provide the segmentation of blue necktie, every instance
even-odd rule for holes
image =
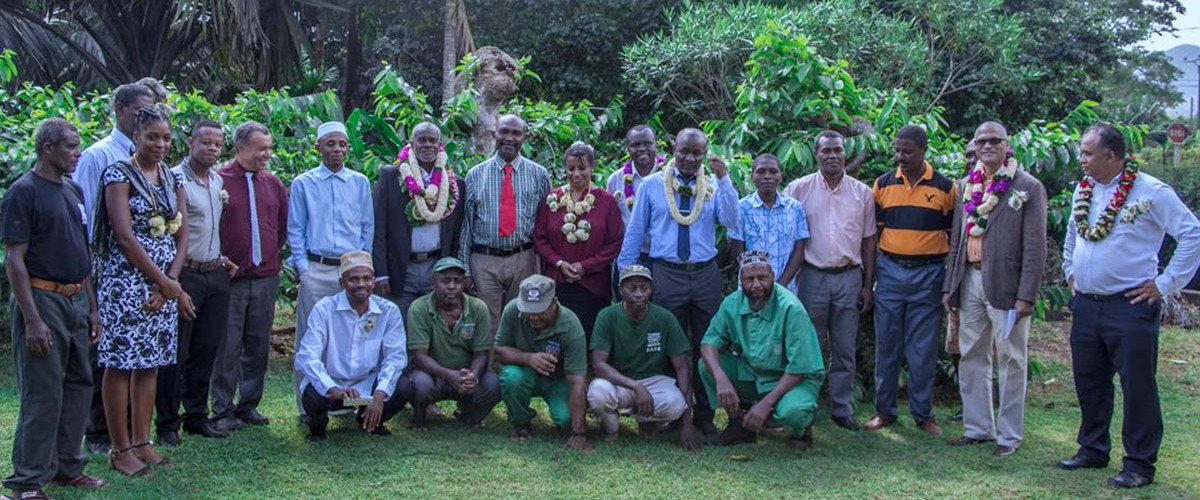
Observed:
[[[690,257],[690,227],[685,225],[680,224],[677,233],[677,257],[681,263],[685,263],[689,261]],[[686,195],[680,194],[680,199],[679,208],[680,214],[685,216],[690,213],[691,203],[691,197]]]
[[[252,263],[256,266],[260,265],[262,261],[262,251],[256,203],[256,199],[253,179],[254,173],[246,172],[246,179],[248,192],[251,229],[252,255]]]

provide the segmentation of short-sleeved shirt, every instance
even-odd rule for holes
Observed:
[[[810,236],[805,245],[804,260],[811,266],[827,269],[862,265],[862,240],[876,234],[875,202],[871,188],[862,182],[847,175],[843,176],[837,186],[831,189],[821,172],[815,172],[792,182],[785,191],[787,195],[800,201],[807,217]]]
[[[496,335],[496,346],[512,347],[525,352],[551,352],[558,351],[558,365],[548,378],[553,379],[562,379],[564,374],[573,375],[585,374],[587,370],[587,340],[582,326],[577,316],[565,306],[559,304],[555,323],[545,330],[535,331],[519,311],[515,299],[504,308]]]
[[[773,205],[767,206],[757,191],[742,198],[738,204],[739,215],[737,226],[729,230],[729,237],[744,242],[746,250],[768,252],[776,279],[781,278],[797,241],[807,240],[810,236],[804,208],[800,202],[792,198],[778,194]],[[788,286],[795,291],[795,280]]]
[[[949,235],[957,193],[957,186],[952,180],[934,170],[927,162],[924,173],[915,184],[910,185],[899,167],[881,176],[876,180],[873,190],[875,196],[877,221],[881,228],[880,249],[886,253],[906,257],[941,257],[949,253]]]
[[[29,170],[8,188],[2,205],[3,221],[3,240],[5,244],[28,244],[25,263],[30,276],[62,283],[78,283],[91,274],[91,267],[86,228],[86,208],[81,187],[65,176],[60,183],[48,180]]]
[[[667,309],[650,303],[647,315],[640,320],[631,320],[621,304],[615,304],[602,309],[596,318],[590,349],[610,352],[608,364],[627,377],[638,380],[660,375],[674,376],[675,372],[670,362],[671,358],[690,352],[690,345],[677,320]]]
[[[490,326],[490,315],[488,307],[483,300],[469,295],[464,295],[462,311],[452,331],[437,310],[435,296],[431,293],[418,298],[411,304],[408,313],[407,350],[427,350],[428,354],[442,367],[453,370],[465,368],[469,366],[474,353],[491,350],[493,341]]]
[[[749,299],[742,290],[736,291],[724,299],[701,342],[738,357],[740,367],[737,374],[728,374],[733,381],[754,381],[760,393],[771,391],[785,373],[823,379],[825,372],[818,339],[813,324],[802,303],[784,287],[776,283],[765,306],[756,311],[751,308]]]
[[[190,165],[187,159],[172,169],[185,190],[188,219],[188,248],[186,252],[187,259],[199,262],[207,262],[217,259],[221,256],[220,223],[223,206],[225,202],[220,194],[224,189],[222,177],[214,170],[208,169],[206,179],[200,179]]]

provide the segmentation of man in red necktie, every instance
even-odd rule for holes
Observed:
[[[538,265],[532,239],[537,209],[551,191],[549,175],[545,168],[521,155],[521,149],[526,137],[526,124],[519,116],[510,114],[499,118],[495,133],[496,155],[472,168],[466,176],[466,192],[464,199],[463,225],[459,251],[477,295],[487,303],[491,314],[493,335],[498,324],[504,305],[516,296],[520,282],[538,271]]]

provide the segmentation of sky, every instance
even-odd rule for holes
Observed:
[[[1176,18],[1175,25],[1178,30],[1174,35],[1164,34],[1157,35],[1148,40],[1141,45],[1147,49],[1154,51],[1165,51],[1182,44],[1200,45],[1200,0],[1182,0],[1186,12]]]

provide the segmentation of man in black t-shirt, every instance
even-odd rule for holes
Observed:
[[[86,235],[86,211],[80,187],[67,177],[74,169],[80,154],[80,137],[74,126],[60,118],[49,118],[40,124],[35,136],[37,164],[10,186],[3,201],[1,227],[6,256],[6,268],[16,304],[12,324],[15,377],[21,401],[13,448],[13,473],[2,481],[15,498],[32,497],[51,481],[67,486],[95,489],[106,487],[107,481],[84,474],[85,459],[81,447],[93,388],[89,347],[100,339],[101,329],[91,278],[91,268]]]

